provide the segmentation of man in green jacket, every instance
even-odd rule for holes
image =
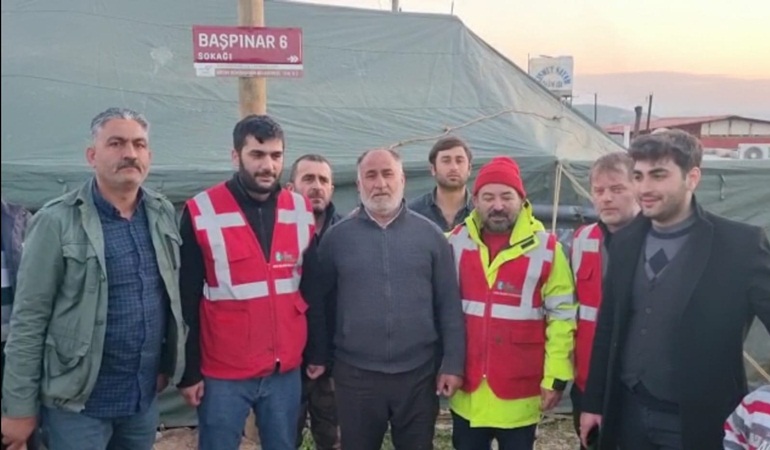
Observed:
[[[14,312],[6,345],[6,363],[2,389],[2,433],[9,450],[23,448],[24,442],[36,427],[39,413],[50,450],[103,450],[107,448],[149,450],[153,447],[159,419],[157,395],[173,377],[176,382],[181,375],[186,329],[182,319],[178,283],[180,237],[177,230],[173,206],[163,196],[141,186],[147,176],[151,158],[148,133],[149,124],[142,115],[127,109],[111,108],[96,116],[91,124],[92,142],[85,155],[96,176],[81,187],[45,205],[32,219],[25,242],[14,299]]]

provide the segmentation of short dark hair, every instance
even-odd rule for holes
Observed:
[[[625,151],[616,151],[602,156],[595,160],[591,167],[589,175],[589,182],[591,182],[595,174],[599,173],[626,170],[628,176],[630,180],[632,177],[634,165],[634,159]]]
[[[439,152],[451,149],[457,147],[463,147],[469,162],[472,160],[472,153],[466,142],[458,137],[454,136],[447,136],[441,138],[434,144],[429,153],[428,158],[430,164],[434,166]]]
[[[685,174],[695,167],[700,167],[703,155],[703,148],[701,142],[694,136],[682,130],[669,130],[653,134],[641,136],[632,142],[628,154],[636,161],[658,161],[664,159],[671,159]]]
[[[254,137],[260,144],[270,140],[277,139],[285,144],[283,128],[273,118],[267,115],[258,115],[254,114],[245,117],[236,124],[233,131],[233,145],[235,150],[240,153],[244,146],[248,136]]]
[[[323,163],[330,167],[330,171],[332,167],[331,164],[327,158],[319,154],[305,154],[296,159],[293,163],[291,167],[290,175],[289,180],[294,183],[296,177],[299,164],[304,161]]]

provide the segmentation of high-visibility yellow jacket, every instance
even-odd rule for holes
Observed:
[[[515,428],[536,424],[540,419],[540,388],[552,389],[555,380],[570,381],[574,376],[571,355],[574,345],[577,306],[574,300],[574,283],[569,264],[560,243],[533,217],[530,204],[525,203],[510,236],[509,247],[502,249],[491,262],[488,248],[481,239],[480,219],[475,211],[449,235],[449,241],[453,248],[465,313],[467,336],[467,350],[464,386],[450,400],[450,406],[455,413],[468,420],[473,427]]]

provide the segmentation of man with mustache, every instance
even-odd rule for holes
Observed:
[[[480,169],[473,188],[474,210],[464,223],[455,228],[449,237],[457,270],[467,333],[465,376],[462,387],[450,400],[453,422],[453,445],[456,450],[475,450],[489,448],[491,441],[496,439],[501,450],[531,450],[534,446],[536,426],[543,414],[557,405],[567,384],[573,377],[571,354],[574,342],[576,307],[574,300],[572,273],[560,243],[533,215],[516,162],[509,157],[496,157]]]
[[[576,297],[579,305],[574,357],[576,373],[575,380],[570,393],[573,410],[573,418],[576,431],[579,435],[580,405],[588,373],[598,310],[601,304],[601,289],[603,278],[609,263],[607,253],[612,237],[634,219],[640,211],[633,187],[632,175],[634,162],[626,151],[603,155],[594,162],[589,173],[590,192],[593,206],[599,217],[599,222],[581,227],[574,234],[571,255],[572,269],[574,274]]]
[[[315,288],[325,296],[336,289],[336,325],[334,339],[334,378],[343,449],[379,450],[389,424],[395,448],[399,450],[432,450],[439,395],[450,396],[460,386],[465,354],[465,338],[457,280],[448,243],[439,229],[426,218],[408,209],[403,198],[405,179],[400,155],[390,148],[366,151],[357,161],[360,208],[331,228],[321,242],[319,247],[320,267],[324,272]],[[444,356],[439,364],[435,363],[439,338]]]
[[[143,115],[129,109],[111,108],[97,115],[91,123],[92,144],[84,152],[95,176],[78,189],[48,203],[33,216],[24,245],[14,299],[3,384],[2,426],[3,440],[13,450],[21,448],[36,426],[38,411],[42,417],[42,426],[49,450],[153,449],[159,420],[157,396],[171,378],[176,382],[182,373],[185,332],[178,288],[180,238],[176,225],[174,207],[164,197],[142,186],[150,167],[149,124]]]
[[[603,290],[603,300],[598,319],[588,379],[582,405],[581,438],[584,443],[591,430],[600,425],[600,448],[632,450],[684,449],[715,450],[723,448],[724,422],[748,391],[742,356],[744,335],[756,316],[770,329],[770,245],[765,231],[759,227],[738,223],[705,211],[693,195],[700,180],[703,149],[697,138],[683,131],[673,130],[636,138],[628,151],[634,162],[634,186],[643,213],[613,238],[609,252],[610,263]]]
[[[201,192],[187,202],[180,224],[182,238],[180,286],[184,316],[190,330],[186,352],[187,363],[183,379],[178,385],[186,401],[197,408],[199,423],[199,447],[203,450],[236,450],[239,446],[244,423],[250,410],[255,412],[262,448],[269,450],[294,450],[300,402],[302,354],[308,343],[306,375],[314,380],[324,373],[327,360],[326,326],[323,307],[307,306],[313,302],[306,285],[315,261],[315,222],[310,203],[303,195],[281,188],[280,181],[284,159],[284,131],[269,115],[249,115],[234,126],[231,156],[236,172],[231,179]]]
[[[431,172],[437,183],[433,190],[409,202],[409,208],[431,220],[445,232],[449,231],[459,224],[463,222],[473,208],[471,197],[467,190],[466,184],[471,173],[472,164],[472,154],[468,145],[460,138],[453,136],[448,136],[438,140],[430,150],[428,157]]]
[[[334,188],[331,164],[324,156],[316,154],[307,154],[296,159],[291,168],[288,189],[306,196],[312,204],[316,230],[316,240],[320,241],[326,231],[342,218],[336,211],[332,199]],[[328,366],[326,372],[314,381],[303,373],[302,380],[302,400],[298,426],[297,447],[301,447],[303,440],[303,432],[309,415],[313,439],[318,450],[331,450],[340,448],[340,434],[338,425],[333,382]],[[331,302],[325,302],[328,331],[334,329],[333,311],[330,310]]]

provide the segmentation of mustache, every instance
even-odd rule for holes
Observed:
[[[119,164],[117,168],[117,170],[121,170],[127,168],[134,168],[140,170],[141,170],[141,168],[136,160],[125,160]]]
[[[321,190],[316,189],[312,189],[308,191],[307,196],[310,198],[319,198],[323,197],[323,194]]]
[[[503,211],[492,211],[489,213],[489,217],[501,217],[506,218],[507,216],[507,214]]]
[[[272,171],[268,170],[264,170],[262,171],[253,173],[253,178],[268,176],[275,176],[275,173]]]

